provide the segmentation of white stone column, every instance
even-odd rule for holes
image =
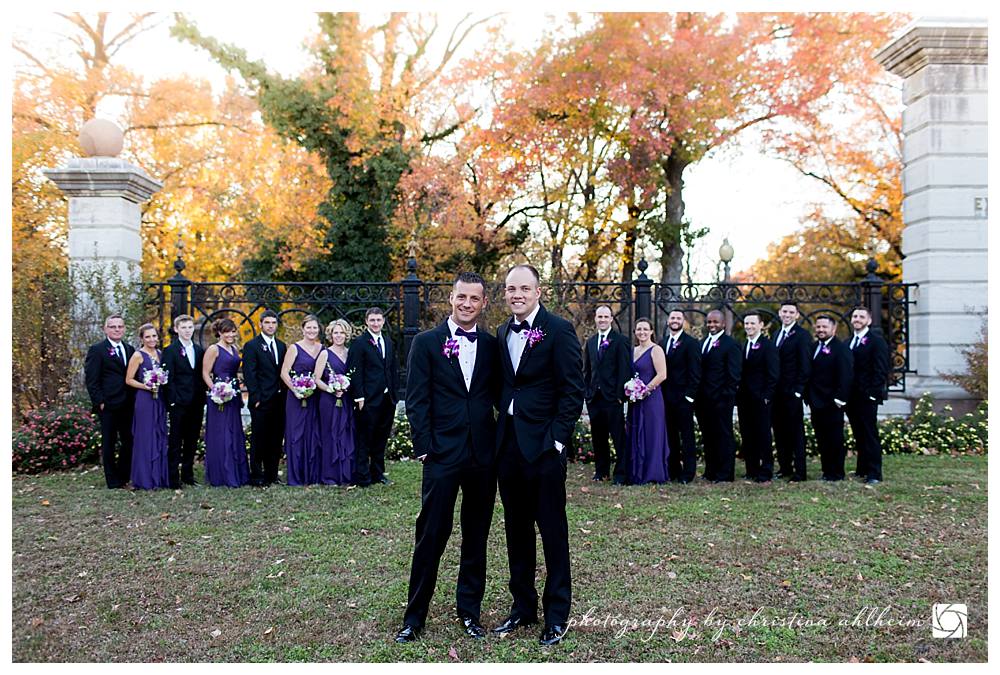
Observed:
[[[910,314],[910,366],[917,374],[907,376],[907,397],[916,398],[928,391],[941,400],[968,399],[968,393],[943,379],[940,374],[966,370],[961,350],[977,340],[987,308],[987,23],[985,19],[921,18],[909,25],[875,56],[889,71],[903,78],[903,220],[903,281],[920,284]]]
[[[45,175],[56,184],[69,198],[69,253],[71,269],[76,270],[97,265],[107,270],[117,269],[122,279],[138,280],[142,253],[140,204],[146,201],[162,188],[162,184],[148,176],[142,169],[121,159],[110,157],[71,158],[62,168],[44,170]]]

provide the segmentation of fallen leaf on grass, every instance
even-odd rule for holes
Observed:
[[[274,631],[274,626],[267,628],[263,633],[264,636],[270,636],[272,635]]]
[[[40,617],[33,617],[30,621],[30,625],[33,627],[37,627],[41,626],[44,622],[44,620]]]
[[[817,497],[811,497],[810,500],[812,502],[817,503],[819,502],[819,498]]]
[[[592,531],[587,529],[581,528],[579,528],[582,533],[586,534],[590,534]]]
[[[50,506],[50,504],[49,500],[45,499],[44,498],[41,502],[41,505],[44,506]]]
[[[675,642],[679,642],[683,640],[686,635],[686,631],[681,630],[677,630],[672,632],[672,638]]]
[[[79,593],[77,593],[72,595],[63,597],[63,600],[68,603],[73,603],[77,602],[82,599],[82,595]]]
[[[160,514],[160,518],[163,520],[169,519],[171,517],[171,513],[164,512]]]
[[[589,487],[584,486],[580,488],[580,491],[584,493],[589,493],[590,491]]]
[[[668,578],[672,579],[676,579],[678,575],[677,574],[676,572],[672,571],[668,571],[666,574]]]
[[[216,638],[220,637],[222,633],[220,629],[215,629],[210,633],[213,638]]]
[[[616,503],[614,506],[614,508],[619,509],[623,509],[623,507],[620,503]]]
[[[213,508],[210,504],[203,502],[201,503],[200,504],[200,508],[204,509],[209,510]]]
[[[784,580],[781,582],[781,586],[787,588],[791,587],[791,582],[788,580]]]
[[[457,662],[461,661],[455,648],[451,645],[448,652],[448,656]]]
[[[859,571],[856,576],[857,580],[860,581],[864,581],[864,577],[863,576]]]

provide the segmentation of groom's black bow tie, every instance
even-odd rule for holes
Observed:
[[[512,319],[510,326],[510,330],[514,332],[519,332],[530,329],[530,323],[526,320],[522,322],[517,322]]]
[[[472,331],[470,332],[458,327],[455,332],[455,336],[464,336],[467,340],[471,342],[475,342],[477,338],[477,331]]]

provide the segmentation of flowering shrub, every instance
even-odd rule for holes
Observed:
[[[387,443],[385,455],[386,460],[397,460],[405,458],[409,459],[413,459],[413,448],[409,422],[401,408],[397,408],[394,417],[393,427]]]
[[[12,471],[20,473],[37,473],[49,470],[61,470],[99,461],[101,442],[100,423],[85,405],[79,403],[61,404],[43,404],[25,414],[22,424],[13,434],[12,451]]]

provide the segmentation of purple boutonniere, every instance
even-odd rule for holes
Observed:
[[[530,348],[544,339],[545,335],[541,329],[537,328],[533,328],[525,331],[523,338],[527,340],[527,347]]]
[[[868,335],[864,336],[860,339],[860,344],[862,345],[866,345],[867,343],[867,336]]]
[[[710,349],[714,349],[718,346],[719,342],[717,339],[716,341],[712,342],[710,348]]]
[[[378,348],[378,346],[374,339],[370,338],[369,337],[369,342],[373,347]]]
[[[117,353],[113,347],[109,347],[108,352],[109,356],[114,357],[118,357]]]
[[[604,338],[601,342],[599,346],[599,349],[606,349],[608,348],[610,344],[608,339]]]
[[[820,350],[822,354],[828,355],[832,352],[831,351],[828,345],[823,345]]]
[[[459,343],[453,338],[449,338],[444,344],[442,350],[442,354],[447,358],[457,357],[459,354]]]
[[[751,351],[760,349],[760,344],[759,342],[755,342],[751,347]]]

